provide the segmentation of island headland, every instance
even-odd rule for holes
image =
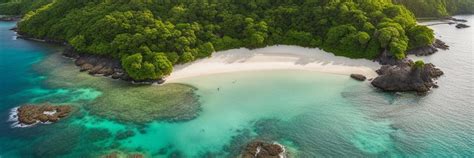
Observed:
[[[278,10],[278,6],[288,6],[287,2],[280,2],[263,7],[266,4],[251,5],[247,6],[232,2],[224,2],[228,7],[209,8],[215,10],[215,15],[192,19],[186,18],[198,14],[206,15],[200,7],[204,8],[215,3],[205,4],[196,3],[184,4],[177,2],[164,3],[163,7],[177,12],[169,15],[166,9],[158,9],[139,3],[130,4],[102,2],[69,4],[65,1],[51,2],[45,7],[25,15],[18,24],[17,32],[23,38],[40,39],[47,42],[67,45],[65,56],[73,58],[80,71],[85,71],[92,75],[101,75],[136,83],[163,83],[165,79],[172,80],[183,74],[175,75],[170,73],[190,72],[187,63],[195,63],[225,51],[241,48],[254,49],[283,45],[294,45],[310,48],[320,48],[337,56],[342,56],[354,59],[375,59],[383,65],[403,65],[408,54],[425,55],[433,54],[439,48],[445,49],[448,47],[441,41],[435,39],[433,31],[426,26],[418,25],[415,16],[401,4],[410,8],[410,4],[403,2],[365,2],[351,3],[339,2],[335,5],[324,2],[305,2],[305,4],[293,4],[295,10],[289,18],[271,11]],[[254,66],[264,68],[239,68],[240,70],[281,69],[284,65],[276,65],[272,68],[253,62]],[[341,73],[341,68],[331,68],[319,66],[318,71]],[[303,23],[298,17],[309,19],[313,17],[322,17],[310,23]],[[105,11],[99,14],[88,14],[87,11],[96,9]],[[306,10],[318,10],[318,6],[325,6],[318,11],[307,15]],[[76,26],[81,23],[88,23],[88,30]],[[113,7],[123,7],[122,11],[113,12]],[[346,75],[369,73],[355,71]],[[454,21],[463,23],[462,19],[450,18]],[[297,68],[288,64],[287,69]],[[301,69],[308,69],[310,63]],[[224,71],[222,67],[217,70],[209,71]],[[134,12],[133,7],[141,9]],[[79,10],[73,13],[69,10]],[[400,91],[407,90],[400,87]],[[188,67],[185,71],[182,67]],[[368,76],[369,79],[376,76]]]
[[[77,52],[74,48],[65,41],[60,41],[49,39],[36,39],[18,31],[19,38],[66,46],[63,52],[64,56],[72,59],[80,72],[86,72],[91,75],[98,75],[140,84],[162,84],[166,81],[171,83],[176,82],[180,79],[209,74],[244,71],[253,71],[287,69],[304,70],[347,75],[358,80],[365,81],[366,77],[370,79],[373,86],[385,91],[404,91],[427,92],[433,87],[437,87],[435,79],[443,75],[442,71],[430,63],[425,64],[423,71],[413,69],[414,62],[406,58],[400,60],[386,49],[373,62],[363,59],[353,59],[337,56],[320,49],[281,45],[252,50],[243,48],[219,52],[215,52],[213,56],[195,61],[187,64],[183,64],[175,66],[173,72],[168,76],[158,79],[136,80],[129,76],[122,66],[120,60],[104,56],[82,53]],[[408,50],[406,54],[413,54],[419,56],[423,56],[432,55],[440,49],[445,50],[450,48],[443,41],[436,39],[433,44],[422,46]],[[379,64],[383,65],[376,71]]]

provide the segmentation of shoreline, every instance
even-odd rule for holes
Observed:
[[[207,75],[236,72],[255,71],[282,70],[302,70],[342,75],[361,74],[366,76],[369,78],[373,78],[377,76],[376,70],[381,66],[376,62],[365,59],[352,59],[345,57],[335,55],[317,48],[306,48],[298,46],[280,45],[276,45],[252,50],[244,48],[222,51],[213,53],[212,57],[208,58],[200,59],[190,63],[181,65],[176,65],[172,73],[166,78],[166,82],[169,83],[179,82],[179,80],[189,78]]]
[[[376,59],[372,61],[365,59],[353,59],[346,57],[335,55],[318,48],[307,48],[299,46],[283,45],[276,45],[250,50],[246,48],[232,49],[213,53],[213,56],[182,65],[175,65],[173,71],[169,76],[156,80],[135,81],[127,75],[127,73],[121,69],[121,65],[117,64],[116,60],[110,58],[93,55],[81,55],[76,52],[70,47],[65,42],[51,39],[44,39],[44,43],[62,44],[71,50],[62,52],[66,57],[75,58],[74,64],[80,67],[81,73],[86,71],[91,75],[101,75],[115,79],[121,79],[125,81],[130,81],[134,84],[164,84],[165,82],[172,83],[187,83],[183,79],[207,75],[248,71],[289,70],[303,70],[323,73],[349,76],[355,80],[364,81],[368,79],[372,85],[384,91],[411,91],[426,92],[433,88],[438,87],[433,80],[444,74],[441,70],[430,64],[418,63],[425,65],[429,65],[429,68],[413,69],[415,62],[407,58],[403,60],[394,60],[394,57],[385,51]],[[442,41],[436,40],[433,44],[412,50],[408,50],[407,54],[413,54],[425,56],[435,53],[439,49],[448,49],[449,47]],[[420,74],[416,77],[407,77],[413,73]],[[30,37],[24,35],[20,38],[30,39]],[[399,78],[395,81],[393,78]],[[19,35],[23,34],[19,31]],[[406,71],[398,71],[402,69]],[[419,78],[422,74],[423,78]],[[377,80],[376,84],[373,82]]]

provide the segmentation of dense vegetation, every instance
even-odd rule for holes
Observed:
[[[37,9],[44,5],[51,3],[54,0],[0,0],[0,15],[19,15],[24,14],[29,11]]]
[[[395,3],[404,5],[418,17],[444,17],[456,14],[474,14],[474,0],[393,0]]]
[[[404,58],[407,49],[430,44],[434,41],[433,31],[426,27],[417,25],[413,14],[402,6],[392,4],[390,0],[220,0],[180,0],[176,1],[164,0],[118,0],[114,1],[106,0],[55,0],[55,1],[25,15],[19,26],[20,31],[38,38],[48,38],[68,41],[77,51],[121,59],[124,68],[132,78],[139,80],[160,78],[170,73],[174,64],[190,62],[199,58],[208,57],[215,51],[242,47],[255,48],[278,44],[297,45],[307,47],[319,47],[338,55],[354,58],[364,58],[373,59],[384,49],[388,50],[399,59]]]

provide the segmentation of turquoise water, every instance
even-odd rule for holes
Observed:
[[[474,102],[474,70],[474,38],[474,28],[459,30],[449,25],[432,26],[438,37],[449,44],[452,49],[427,57],[417,57],[433,63],[441,68],[447,74],[438,80],[440,88],[434,90],[424,97],[408,93],[384,93],[372,88],[367,82],[357,82],[346,76],[289,70],[231,73],[212,75],[182,80],[181,82],[196,86],[202,108],[195,119],[177,122],[159,121],[138,125],[119,122],[92,115],[83,106],[94,104],[96,99],[114,91],[112,87],[103,88],[95,84],[107,82],[119,82],[99,77],[94,77],[78,72],[69,59],[57,57],[61,49],[40,43],[13,39],[14,33],[8,30],[15,24],[0,22],[0,65],[2,80],[0,80],[0,118],[6,121],[0,122],[0,142],[10,142],[0,144],[0,157],[95,157],[113,150],[142,153],[149,157],[234,157],[238,155],[244,144],[253,139],[265,139],[275,141],[286,146],[290,155],[295,157],[474,157]],[[8,120],[10,109],[25,103],[43,103],[41,102],[68,103],[78,107],[81,111],[68,119],[52,125],[39,125],[28,128],[13,128]],[[125,131],[131,131],[132,135],[119,139],[119,135]],[[463,16],[469,20],[470,25],[474,26],[474,16]],[[41,61],[48,61],[46,69],[36,69],[45,64]],[[78,82],[71,78],[79,78],[89,82]],[[61,82],[62,84],[47,84],[52,82]]]

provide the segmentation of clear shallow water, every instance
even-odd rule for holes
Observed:
[[[297,157],[384,156],[397,157],[474,156],[474,108],[474,85],[473,28],[459,30],[449,25],[438,25],[432,27],[440,38],[451,46],[450,50],[440,52],[431,56],[421,58],[442,68],[446,75],[439,79],[440,88],[433,90],[428,96],[419,96],[403,93],[398,94],[377,92],[366,83],[356,82],[346,76],[295,71],[270,71],[221,74],[188,79],[182,81],[198,88],[197,92],[201,97],[201,110],[198,117],[190,121],[178,122],[154,122],[143,125],[133,125],[120,123],[91,115],[84,108],[82,113],[56,124],[37,126],[30,128],[10,128],[11,122],[0,122],[0,142],[10,142],[0,144],[0,157],[29,157],[40,156],[82,157],[92,153],[102,153],[115,149],[132,152],[142,152],[151,157],[181,156],[186,157],[227,157],[237,155],[243,145],[248,141],[256,138],[276,141],[288,147],[290,154]],[[112,86],[105,89],[97,85],[113,81],[80,73],[71,65],[69,60],[54,57],[60,49],[39,43],[13,39],[14,33],[8,30],[14,23],[2,23],[0,25],[0,67],[2,74],[0,104],[0,118],[7,120],[10,109],[24,103],[35,102],[71,103],[79,107],[94,103],[96,99],[114,91]],[[53,60],[46,65],[52,69],[39,71],[35,68],[40,61]],[[117,139],[117,134],[125,130],[133,131],[134,135],[123,139]],[[474,16],[467,16],[470,25],[474,27]],[[90,82],[81,83],[73,78],[79,78]],[[53,80],[62,84],[47,84]]]

